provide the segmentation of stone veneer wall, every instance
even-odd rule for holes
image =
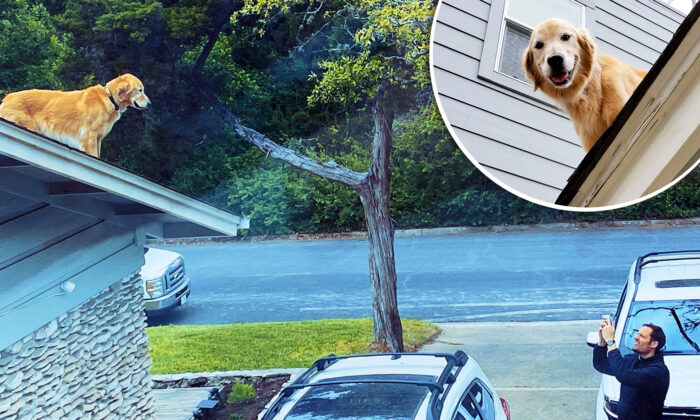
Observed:
[[[140,275],[125,278],[109,287],[98,295],[42,327],[0,352],[0,419],[61,419],[69,420],[90,418],[95,419],[149,419],[153,417],[150,374],[151,360],[147,353],[143,296]]]

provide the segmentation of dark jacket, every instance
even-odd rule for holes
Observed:
[[[619,420],[661,420],[662,412],[669,385],[669,372],[660,353],[646,359],[642,359],[636,354],[627,355],[623,357],[618,349],[607,352],[607,347],[594,346],[593,363],[595,369],[602,373],[614,376],[621,383],[619,404],[617,412]]]

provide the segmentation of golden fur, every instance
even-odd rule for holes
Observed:
[[[142,110],[150,106],[150,101],[144,92],[142,81],[130,74],[125,74],[108,82],[105,87],[98,85],[81,90],[66,92],[47,90],[28,90],[8,94],[0,105],[0,117],[81,150],[99,158],[101,141],[110,131],[113,125],[129,106]],[[118,111],[110,100],[111,95],[119,109]]]
[[[586,28],[575,28],[567,22],[560,19],[550,19],[539,24],[533,32],[523,60],[526,74],[534,82],[534,90],[540,89],[569,114],[585,151],[588,152],[617,115],[647,72],[638,70],[613,57],[596,54],[595,46]],[[562,62],[551,61],[554,56],[559,56]]]

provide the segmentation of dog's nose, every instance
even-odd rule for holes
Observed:
[[[547,63],[553,68],[557,69],[562,67],[563,66],[564,56],[561,54],[553,54],[547,58]]]

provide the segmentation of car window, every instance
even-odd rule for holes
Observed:
[[[470,388],[469,394],[472,398],[475,404],[477,404],[485,418],[484,420],[494,420],[494,404],[492,396],[487,392],[486,392],[481,384],[477,382]]]
[[[458,420],[494,420],[495,412],[494,407],[493,398],[489,393],[485,391],[484,386],[479,382],[474,382],[469,388],[462,400],[456,414],[455,419]]]
[[[662,328],[666,337],[666,344],[662,351],[667,354],[700,354],[700,300],[678,300],[676,301],[639,301],[632,304],[624,327],[620,350],[625,354],[631,353],[637,333],[644,324],[651,323]]]
[[[429,391],[429,387],[400,383],[351,383],[355,380],[384,379],[407,381],[435,382],[435,377],[423,375],[374,375],[333,378],[332,381],[347,381],[347,383],[313,387],[306,392],[287,415],[284,419],[305,420],[330,420],[334,419],[353,420],[409,420],[414,418],[421,404],[427,396]]]

